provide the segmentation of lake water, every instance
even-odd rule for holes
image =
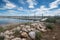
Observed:
[[[17,23],[29,22],[32,22],[32,20],[23,20],[17,19],[5,18],[0,18],[0,25],[6,24]]]

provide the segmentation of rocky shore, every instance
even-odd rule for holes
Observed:
[[[4,40],[36,40],[36,36],[37,34],[35,33],[40,32],[41,33],[42,32],[46,32],[46,30],[47,32],[46,27],[44,22],[35,22],[33,23],[26,23],[15,26],[17,27],[10,28],[9,26],[10,29],[8,31],[8,29],[3,32],[0,32],[0,36],[3,36],[4,38]],[[39,36],[39,35],[38,34],[38,36]],[[39,38],[39,40],[40,40],[40,39]]]

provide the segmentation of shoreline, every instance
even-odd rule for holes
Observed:
[[[26,22],[14,23],[3,24],[1,25],[0,26],[11,26],[16,25],[14,26],[23,24],[28,23],[34,23],[34,21],[30,21],[32,22]]]
[[[13,23],[2,25],[0,25],[0,27],[4,27],[3,28],[8,30],[15,27],[22,25],[28,24],[31,23],[35,23],[33,22],[26,22],[22,23]]]

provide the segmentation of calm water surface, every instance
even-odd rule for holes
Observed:
[[[6,24],[15,23],[19,23],[28,22],[32,22],[32,20],[23,20],[17,19],[5,18],[0,18],[0,25]]]

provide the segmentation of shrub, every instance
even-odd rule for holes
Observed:
[[[2,27],[0,27],[0,32],[3,32],[4,30],[4,28]]]
[[[30,22],[28,22],[23,24],[27,25],[30,25],[32,23]]]
[[[14,35],[15,36],[17,37],[18,36],[19,38],[20,34],[18,30],[15,30]]]
[[[41,40],[42,35],[41,34],[40,32],[36,32],[35,40]]]
[[[47,22],[54,23],[56,23],[56,19],[54,18],[49,18],[45,21]]]
[[[0,36],[0,40],[4,40],[5,37],[4,36]]]
[[[46,24],[46,28],[52,30],[54,27],[54,25],[50,23],[48,24]]]

